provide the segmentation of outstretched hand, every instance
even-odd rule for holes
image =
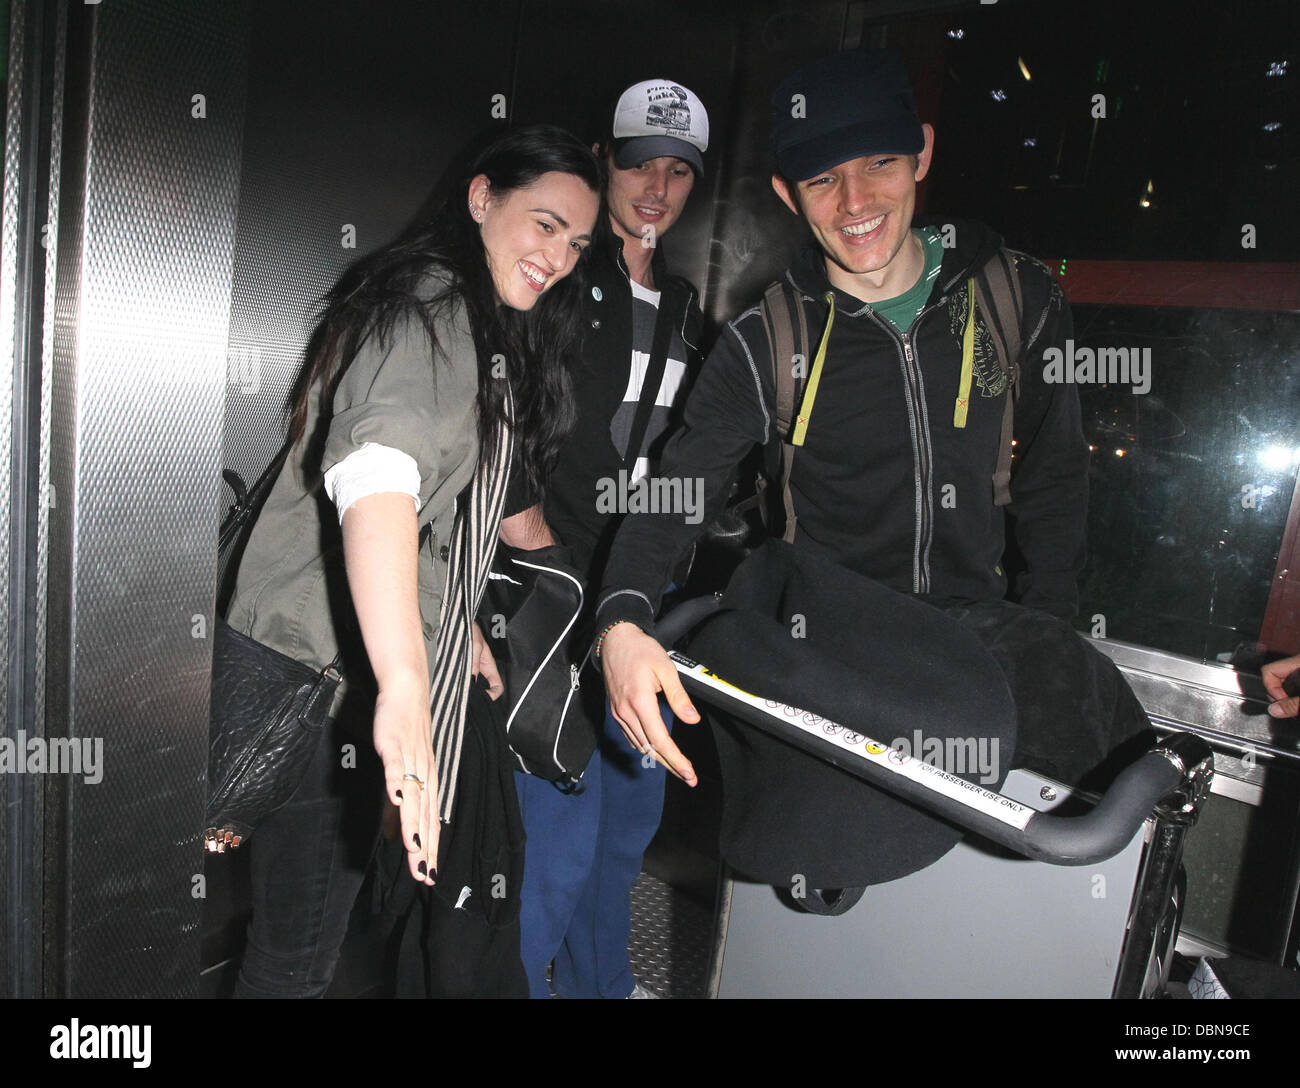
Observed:
[[[612,713],[631,745],[644,755],[650,754],[663,763],[670,772],[690,786],[696,785],[697,777],[691,764],[673,742],[660,713],[658,695],[662,692],[676,718],[694,724],[701,719],[681,684],[676,669],[659,643],[631,623],[620,623],[608,631],[602,643],[600,657]]]

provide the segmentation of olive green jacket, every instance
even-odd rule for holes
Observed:
[[[339,708],[351,686],[372,684],[347,586],[338,513],[323,489],[323,474],[368,441],[402,450],[416,461],[420,475],[418,525],[432,527],[419,548],[419,603],[431,676],[446,573],[445,542],[450,539],[457,495],[471,482],[478,458],[476,354],[463,302],[456,301],[436,327],[437,351],[433,353],[423,325],[416,317],[399,321],[384,345],[371,336],[338,382],[328,419],[322,427],[320,393],[313,397],[303,438],[291,452],[253,528],[241,562],[227,620],[235,628],[300,661],[321,668],[332,661],[342,646],[344,679],[334,706]]]

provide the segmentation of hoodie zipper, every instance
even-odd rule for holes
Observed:
[[[915,317],[909,332],[900,334],[903,350],[904,372],[909,384],[909,424],[914,426],[913,437],[917,465],[915,476],[917,483],[917,521],[914,558],[914,593],[929,593],[931,588],[930,556],[934,532],[933,500],[934,496],[933,453],[922,373],[914,346],[914,339],[923,320],[936,310],[948,308],[950,290],[965,278],[960,273],[943,286],[937,302],[923,308]]]
[[[913,584],[915,593],[928,593],[930,589],[929,555],[933,532],[933,461],[923,380],[913,347],[911,332],[901,334],[910,428],[912,432],[915,463],[914,478],[916,490],[915,512],[916,526],[914,537]]]
[[[964,270],[942,285],[939,299],[919,311],[908,333],[899,333],[891,323],[879,317],[868,306],[865,313],[900,347],[899,360],[904,380],[904,391],[914,458],[914,526],[913,593],[929,593],[931,584],[930,557],[933,534],[933,453],[925,397],[924,382],[914,345],[921,322],[934,311],[947,308],[950,291],[967,276],[969,270]],[[791,281],[793,286],[807,299],[808,294]]]
[[[907,333],[899,333],[893,325],[868,310],[868,316],[902,347],[899,358],[905,385],[904,389],[909,428],[913,446],[915,503],[914,518],[913,593],[928,593],[931,589],[930,557],[934,533],[934,511],[933,446],[929,424],[923,376],[916,349],[916,336],[922,321],[934,311],[947,308],[948,302],[948,289],[962,279],[958,276],[945,286],[938,300],[920,311]]]

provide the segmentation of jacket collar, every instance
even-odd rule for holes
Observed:
[[[623,256],[623,241],[610,225],[608,213],[603,213],[599,221],[593,239],[592,245],[597,254],[614,264],[624,276],[630,278],[630,274]],[[662,291],[670,278],[664,253],[662,239],[657,238],[651,258],[651,267],[655,282]]]

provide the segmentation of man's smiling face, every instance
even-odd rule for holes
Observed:
[[[917,184],[927,175],[933,144],[933,130],[926,125],[924,150],[917,156],[890,153],[866,155],[843,162],[795,184],[775,174],[772,187],[791,210],[805,218],[827,258],[829,279],[837,285],[854,278],[877,289],[889,284],[899,264],[910,264],[907,253],[899,255],[908,239],[915,206]]]
[[[610,158],[606,200],[613,228],[622,240],[638,240],[649,235],[648,227],[652,228],[654,236],[665,233],[682,213],[695,181],[694,171],[683,159],[665,156],[647,160],[630,169],[619,169]]]

